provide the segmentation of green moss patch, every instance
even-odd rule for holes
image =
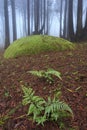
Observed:
[[[42,52],[53,51],[61,51],[74,49],[75,45],[72,43],[64,39],[51,36],[43,35],[33,35],[31,36],[25,37],[17,40],[12,43],[5,51],[4,56],[6,58],[13,58],[24,55],[38,54]]]

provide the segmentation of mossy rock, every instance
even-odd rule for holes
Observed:
[[[72,43],[64,39],[51,36],[45,35],[33,35],[19,39],[15,41],[5,50],[4,57],[7,58],[13,58],[24,55],[38,54],[42,52],[55,51],[59,51],[70,50],[75,48],[75,45]]]

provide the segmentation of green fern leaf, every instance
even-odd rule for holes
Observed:
[[[62,117],[65,115],[69,115],[68,116],[72,115],[73,117],[73,113],[71,109],[67,104],[62,101],[56,100],[58,101],[56,101],[55,97],[51,102],[52,103],[48,104],[50,103],[46,104],[45,113],[46,116],[47,114],[48,118],[50,118],[52,120],[58,120],[56,119],[61,118],[61,113],[63,116]],[[68,113],[69,114],[67,114],[67,113]]]
[[[35,108],[34,104],[30,104],[29,110],[28,111],[28,115],[32,114]]]
[[[33,96],[32,99],[32,101],[39,102],[40,101],[44,101],[42,97],[41,99],[39,96]]]
[[[33,88],[28,88],[24,86],[22,86],[22,89],[25,95],[29,95],[27,94],[31,95],[33,93],[34,95],[35,92],[31,89]]]
[[[28,72],[31,73],[31,74],[39,77],[43,77],[44,70],[43,72],[43,70],[39,71],[35,71],[33,70]]]
[[[39,117],[41,113],[40,109],[37,109],[37,107],[33,113],[34,114],[33,119],[34,120],[35,120]]]
[[[62,80],[61,75],[61,73],[55,70],[50,68],[50,69],[47,70],[47,74],[54,75],[58,77],[58,78]]]
[[[38,96],[35,96],[34,94],[35,92],[31,89],[33,88],[28,88],[24,87],[22,88],[24,93],[23,99],[24,98],[22,101],[24,106],[25,105],[28,104],[29,106],[28,112],[28,116],[30,115],[32,117],[33,121],[37,122],[38,124],[42,124],[47,120],[57,121],[66,117],[73,116],[73,113],[70,107],[65,102],[61,101],[58,99],[56,98],[58,97],[54,97],[54,99],[51,99],[49,96],[48,99],[47,103],[43,98],[42,98]]]
[[[36,118],[36,122],[39,124],[37,125],[42,124],[44,127],[44,122],[47,120],[45,116],[40,117]]]
[[[47,82],[51,83],[54,82],[53,77],[52,79],[52,75],[54,75],[58,77],[58,78],[62,80],[61,75],[61,73],[53,69],[47,69],[47,71],[42,70],[38,71],[33,71],[35,70],[31,71],[28,72],[34,75],[39,77],[40,78],[45,78]]]
[[[35,92],[31,89],[33,88],[28,88],[24,86],[23,85],[22,89],[24,93],[23,99],[24,98],[22,101],[22,104],[25,105],[30,104],[31,103],[31,99],[34,95]]]

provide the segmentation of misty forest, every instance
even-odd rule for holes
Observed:
[[[87,0],[0,0],[0,130],[87,130]]]
[[[51,35],[59,37],[62,37],[71,41],[75,41],[82,40],[86,39],[87,23],[87,1],[85,0],[71,0],[73,1],[67,0],[21,0],[0,0],[0,42],[0,46],[7,48],[10,43],[15,40],[21,37],[22,37],[35,34],[44,34]]]

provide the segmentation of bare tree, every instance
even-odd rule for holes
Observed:
[[[10,41],[9,30],[9,20],[8,7],[8,0],[4,0],[4,9],[5,23],[5,48],[6,48],[10,45]]]
[[[73,0],[69,0],[68,3],[69,1],[68,8],[68,30],[67,28],[68,32],[68,39],[72,41],[73,41],[74,37],[74,33],[73,24]]]
[[[39,10],[40,4],[40,0],[34,0],[34,27],[35,29],[34,34],[38,34],[39,24]]]
[[[62,11],[63,1],[61,0],[60,5],[60,37],[62,37]]]
[[[68,0],[65,0],[65,4],[64,13],[64,20],[63,25],[64,23],[63,33],[63,37],[66,38],[67,38],[67,29],[68,19],[67,21],[68,15],[68,7],[67,9],[68,5]]]
[[[16,19],[15,6],[15,0],[10,0],[11,2],[12,14],[12,20],[13,32],[13,41],[17,39],[17,35],[16,24]]]
[[[34,29],[35,29],[32,34],[42,34],[45,27],[45,5],[46,1],[45,0],[41,1],[39,0],[35,0],[34,5]],[[43,6],[42,4],[43,8],[42,13],[40,12],[41,10],[40,11],[40,6],[42,3],[40,2],[43,2]],[[40,23],[40,22],[42,22],[44,23]],[[41,21],[39,20],[41,19]],[[41,24],[41,26],[39,25]],[[41,14],[41,15],[40,16],[40,14]]]
[[[82,27],[82,16],[83,4],[83,0],[78,0],[77,13],[77,28],[76,31],[77,29],[76,34],[77,39],[81,39]]]
[[[87,30],[87,8],[86,10],[86,14],[85,25],[84,29]]]
[[[27,15],[28,27],[28,35],[30,35],[30,0],[27,0]]]

